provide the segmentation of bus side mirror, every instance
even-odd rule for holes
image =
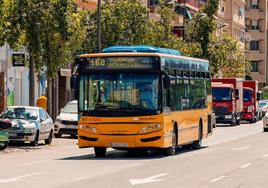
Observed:
[[[165,76],[163,80],[164,84],[164,88],[166,89],[169,89],[171,87],[170,80],[169,76]]]
[[[260,95],[259,91],[257,94],[257,101],[259,101],[261,96]]]
[[[238,101],[239,97],[239,90],[237,89],[235,89],[235,97]]]

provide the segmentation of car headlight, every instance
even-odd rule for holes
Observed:
[[[144,133],[148,133],[157,131],[161,129],[161,125],[159,124],[155,124],[157,125],[151,125],[144,127],[140,129],[140,132],[144,134]]]
[[[98,130],[94,127],[86,125],[79,125],[79,129],[83,130],[87,130],[93,133],[96,133],[97,131]]]
[[[231,119],[232,117],[232,115],[225,115],[226,120],[227,119]]]
[[[63,121],[58,117],[56,117],[56,122],[62,123],[61,122]]]

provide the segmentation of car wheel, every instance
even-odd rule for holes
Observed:
[[[32,147],[33,146],[37,146],[38,145],[39,137],[39,131],[37,131],[35,137],[34,141],[33,141],[30,143]]]
[[[52,129],[49,135],[48,139],[45,140],[45,144],[49,144],[50,145],[52,141],[53,130]]]
[[[94,147],[94,151],[97,158],[104,157],[106,156],[106,148],[104,147]]]
[[[54,136],[57,138],[61,138],[62,134],[56,133],[54,133]]]
[[[0,144],[0,150],[3,150],[7,148],[8,142],[3,142],[5,143]]]

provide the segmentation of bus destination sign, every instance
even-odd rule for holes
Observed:
[[[140,57],[134,56],[136,57],[106,57],[90,58],[86,58],[88,68],[97,68],[124,69],[135,68],[144,69],[148,69],[153,68],[153,64],[156,62],[157,62],[158,57]]]

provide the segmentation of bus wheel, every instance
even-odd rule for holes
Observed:
[[[106,155],[106,148],[102,147],[94,147],[94,151],[97,158],[100,157],[105,157]]]
[[[174,126],[172,133],[172,146],[164,149],[164,151],[165,155],[170,156],[174,155],[176,152],[177,140],[177,136],[176,131]]]
[[[202,144],[202,141],[203,127],[201,122],[199,126],[198,136],[198,140],[194,141],[192,144],[192,149],[196,149],[194,150],[199,149],[203,146],[201,146]]]

